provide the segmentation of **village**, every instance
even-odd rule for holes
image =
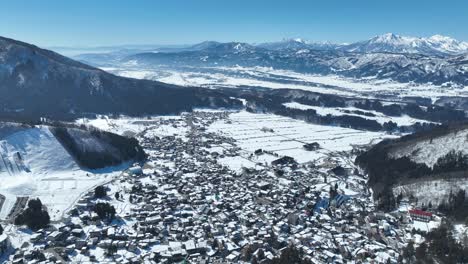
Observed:
[[[149,156],[146,163],[134,165],[112,181],[88,192],[73,206],[64,219],[34,233],[8,258],[10,263],[38,263],[42,261],[60,263],[234,263],[270,263],[284,254],[295,254],[311,263],[399,263],[402,249],[410,242],[419,239],[414,231],[415,223],[421,226],[433,221],[436,217],[424,211],[412,210],[407,201],[402,201],[401,209],[390,214],[376,211],[371,192],[366,185],[366,177],[353,163],[353,151],[330,155],[324,158],[307,162],[299,162],[293,157],[281,155],[271,150],[259,149],[249,153],[238,146],[236,140],[223,134],[213,132],[208,128],[215,122],[229,122],[229,112],[217,111],[193,111],[175,119],[167,118],[147,121],[144,128],[135,135]],[[225,162],[231,158],[240,159],[254,165],[236,169]],[[303,145],[303,151],[312,152],[320,151],[321,143],[310,142]],[[170,133],[155,133],[152,128],[169,127]],[[0,248],[7,247],[8,237],[4,234],[0,239]],[[259,134],[267,132],[259,130]]]

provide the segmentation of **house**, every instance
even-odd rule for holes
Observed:
[[[329,171],[331,172],[338,176],[346,176],[347,174],[347,170],[341,166],[338,166],[334,168]]]
[[[128,171],[130,175],[142,175],[143,173],[143,171],[141,167],[139,166],[135,166],[130,168],[129,167]]]
[[[55,231],[53,232],[46,238],[50,241],[57,241],[61,240],[61,239],[63,235],[64,234],[58,231]]]
[[[270,183],[269,183],[265,181],[262,181],[257,183],[258,188],[262,190],[266,190],[270,188],[271,187]]]
[[[433,216],[432,213],[418,209],[413,209],[408,211],[412,219],[415,220],[420,221],[427,222],[431,221]]]
[[[294,158],[288,156],[284,156],[284,157],[278,159],[271,162],[272,165],[286,165],[290,164],[293,165],[297,164],[297,163]]]
[[[310,143],[303,145],[303,148],[307,150],[308,151],[314,151],[319,149],[320,147],[319,143],[315,142],[311,143]]]

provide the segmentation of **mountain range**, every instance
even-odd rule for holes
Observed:
[[[40,117],[71,118],[84,114],[117,113],[136,115],[176,113],[198,107],[214,107],[239,106],[240,102],[225,95],[221,91],[192,87],[182,87],[149,80],[141,80],[116,76],[102,70],[21,41],[0,37],[0,105],[2,117],[19,116],[36,118]],[[289,48],[267,48],[263,46],[237,42],[224,43],[214,42],[204,42],[193,46],[181,48],[174,47],[159,51],[144,52],[138,51],[82,55],[79,59],[93,65],[134,65],[153,68],[163,65],[167,67],[208,67],[237,66],[254,67],[259,66],[290,70],[300,72],[326,75],[330,74],[358,78],[390,79],[401,82],[430,83],[440,85],[464,87],[468,84],[468,55],[432,56],[417,53],[359,52],[352,52],[335,49],[300,48],[289,46]],[[295,41],[309,46],[306,41]]]
[[[468,53],[468,42],[459,41],[449,37],[439,35],[435,35],[427,38],[403,36],[391,33],[376,36],[368,40],[347,44],[338,44],[327,42],[313,42],[300,39],[286,39],[282,41],[259,44],[256,46],[274,50],[295,49],[339,50],[338,51],[366,53],[414,53],[432,56],[437,56],[456,55]]]
[[[299,38],[284,39],[276,42],[269,42],[250,44],[249,45],[270,50],[294,50],[307,49],[337,51],[367,53],[413,53],[431,56],[445,56],[465,54],[468,53],[468,42],[456,40],[450,37],[439,35],[434,35],[430,37],[417,37],[403,36],[391,33],[379,35],[366,40],[350,43],[335,43],[327,41],[311,41]],[[202,50],[223,43],[215,41],[206,41],[193,45],[173,45],[169,46],[155,45],[132,45],[109,47],[87,48],[75,48],[55,47],[50,49],[72,56],[77,56],[85,54],[112,53],[122,54],[124,53],[128,55],[144,52],[178,52]]]
[[[326,75],[336,75],[353,78],[370,78],[390,80],[406,83],[414,83],[453,86],[468,86],[468,59],[466,54],[442,57],[413,53],[368,52],[364,53],[335,50],[318,50],[309,48],[272,50],[244,43],[231,42],[229,43],[213,43],[203,49],[175,52],[147,52],[127,56],[119,60],[118,65],[135,65],[146,68],[169,67],[233,67],[237,66],[248,67],[270,67],[275,69],[288,70],[302,73]],[[91,63],[98,61],[98,65],[103,62],[96,60],[93,56],[81,57],[83,61]]]
[[[101,70],[73,60],[48,50],[42,49],[30,44],[6,38],[0,36],[0,106],[3,117],[14,116],[19,116],[35,118],[44,117],[65,118],[90,113],[156,114],[173,113],[188,110],[197,106],[223,106],[232,104],[234,100],[222,96],[215,91],[195,88],[185,88],[153,81],[132,79],[116,76]]]
[[[84,54],[74,57],[78,60],[100,67],[118,67],[131,65],[135,68],[142,67],[147,68],[170,67],[174,68],[187,67],[231,67],[235,66],[250,67],[270,67],[275,69],[288,70],[304,73],[324,75],[336,75],[353,78],[370,78],[410,83],[441,85],[455,87],[463,87],[468,85],[468,43],[437,35],[427,38],[405,37],[393,34],[386,34],[364,41],[348,44],[336,44],[325,42],[319,43],[311,42],[300,39],[292,39],[269,43],[253,44],[238,42],[223,43],[212,41],[208,41],[184,48],[172,48],[153,50],[143,50],[139,52],[119,52],[99,54]]]

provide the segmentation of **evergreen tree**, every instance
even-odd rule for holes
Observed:
[[[107,196],[107,192],[104,186],[98,186],[95,188],[94,195],[97,198],[105,198],[103,197]]]
[[[110,220],[114,219],[116,212],[115,208],[111,205],[108,203],[98,203],[95,205],[94,212],[98,215],[100,219],[106,220]]]
[[[17,225],[27,225],[30,229],[35,230],[46,227],[50,222],[50,217],[47,211],[43,209],[42,202],[38,199],[31,199],[28,203],[28,207],[21,213],[16,217],[14,223]]]

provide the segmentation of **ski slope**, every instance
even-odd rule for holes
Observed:
[[[106,181],[119,174],[118,170],[101,170],[102,174],[81,169],[73,158],[55,137],[45,125],[35,127],[21,127],[12,132],[6,131],[0,126],[0,193],[6,197],[0,212],[0,219],[6,219],[17,197],[25,196],[33,198],[38,197],[48,209],[52,220],[60,219],[65,211],[69,208],[82,193],[97,185]]]

